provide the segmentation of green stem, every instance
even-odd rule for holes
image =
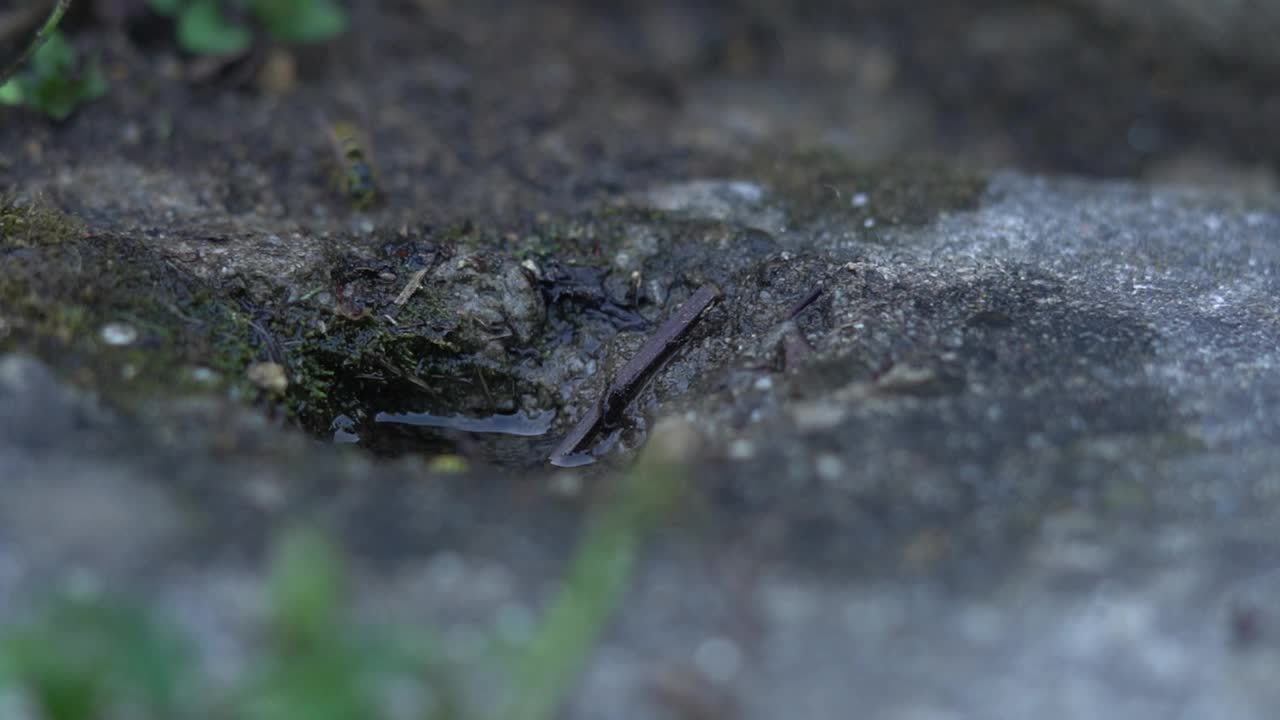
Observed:
[[[631,581],[643,542],[649,532],[674,505],[683,488],[683,470],[662,458],[644,457],[622,481],[620,493],[588,527],[571,564],[569,573],[532,640],[516,660],[513,693],[499,717],[503,720],[549,720],[563,704]]]
[[[0,72],[0,86],[4,85],[18,70],[47,40],[58,25],[70,6],[72,0],[57,0],[49,16],[22,53],[11,63]]]

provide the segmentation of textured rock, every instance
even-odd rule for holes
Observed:
[[[684,417],[700,510],[658,536],[571,704],[578,718],[653,718],[662,706],[732,707],[741,717],[917,717],[1165,718],[1180,712],[1212,720],[1266,718],[1279,700],[1273,679],[1280,670],[1280,619],[1271,606],[1280,547],[1280,422],[1271,410],[1280,398],[1280,244],[1278,208],[1195,192],[1003,174],[994,179],[976,210],[950,213],[923,227],[848,227],[821,218],[739,253],[723,278],[725,295],[640,405]],[[509,479],[424,480],[418,462],[376,465],[216,403],[171,409],[147,420],[125,419],[60,384],[35,362],[9,355],[0,364],[0,608],[21,606],[50,583],[91,582],[147,598],[196,633],[210,656],[231,668],[251,623],[262,542],[289,517],[318,517],[353,550],[362,611],[452,629],[526,626],[555,584],[576,518],[564,474],[512,484]],[[820,282],[825,293],[794,321],[814,354],[783,370],[771,334],[792,301]],[[726,251],[714,242],[682,245],[681,272],[712,272]],[[755,215],[721,220],[754,228]],[[786,205],[764,191],[759,203]]]
[[[1202,3],[1191,0],[1164,0],[1139,5],[1118,0],[1073,0],[1078,4],[1088,8],[1105,20],[1116,23],[1162,38],[1179,38],[1179,43],[1165,43],[1179,48],[1169,52],[1206,51],[1223,58],[1275,68],[1280,66],[1280,51],[1273,40],[1280,34],[1280,4],[1270,0],[1227,0],[1211,3]]]

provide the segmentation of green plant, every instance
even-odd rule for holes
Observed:
[[[332,545],[315,532],[297,530],[286,533],[276,547],[269,590],[271,612],[265,642],[251,659],[240,687],[215,686],[199,669],[185,642],[142,610],[100,599],[60,599],[26,625],[5,630],[0,637],[0,689],[17,689],[40,720],[100,720],[118,717],[146,720],[375,720],[397,716],[386,707],[388,687],[409,687],[417,705],[413,718],[443,720],[452,717],[452,703],[430,649],[434,643],[420,633],[400,627],[390,631],[356,625],[346,613],[344,566]]]
[[[439,675],[427,638],[399,627],[394,633],[381,632],[376,628],[356,627],[346,615],[346,580],[342,561],[329,541],[311,530],[293,530],[276,548],[271,586],[272,610],[270,644],[250,675],[254,679],[240,695],[233,716],[237,720],[368,720],[388,716],[380,696],[381,689],[398,681],[413,688],[420,701],[418,718],[442,718],[448,710],[447,689],[429,682]]]
[[[56,28],[69,3],[64,0],[56,5],[49,18],[40,29],[25,52],[0,75],[0,80],[8,79],[0,87],[0,104],[25,106],[42,112],[58,120],[66,119],[78,105],[101,96],[108,88],[96,63],[89,63],[82,67],[74,47]],[[13,74],[30,57],[30,67],[21,73]]]
[[[515,660],[515,683],[510,700],[501,715],[506,720],[548,720],[552,718],[570,690],[631,581],[641,546],[654,527],[674,509],[685,490],[685,474],[670,431],[657,433],[636,466],[618,481],[617,496],[594,516],[570,563],[569,573],[528,646]]]
[[[269,586],[270,610],[265,638],[248,662],[241,686],[217,686],[199,671],[187,644],[141,609],[88,599],[57,600],[28,624],[0,632],[0,690],[13,689],[29,702],[38,720],[99,720],[117,717],[148,720],[378,720],[409,717],[418,720],[454,720],[460,717],[449,672],[431,650],[436,645],[428,633],[404,627],[371,627],[354,623],[347,612],[345,566],[334,545],[313,530],[287,531],[275,547]],[[629,583],[643,541],[682,496],[684,473],[670,454],[647,452],[635,469],[620,480],[617,497],[594,516],[571,562],[569,574],[529,643],[511,648],[514,674],[511,692],[497,717],[519,720],[547,720],[562,703]]]
[[[321,41],[339,35],[347,27],[347,15],[335,0],[233,0],[231,9],[239,11],[229,17],[219,0],[148,0],[150,7],[159,14],[175,18],[178,44],[186,51],[198,54],[236,54],[246,51],[253,43],[253,28],[234,17],[246,12],[270,35],[281,42],[302,43]]]
[[[5,85],[14,74],[47,40],[54,31],[69,8],[71,0],[57,0],[51,10],[49,15],[30,42],[23,49],[21,53],[6,66],[0,69],[0,86]]]
[[[189,664],[188,650],[180,640],[133,608],[83,599],[63,599],[56,601],[29,625],[6,633],[0,643],[0,681],[23,688],[34,709],[46,720],[96,720],[103,717],[103,709],[127,705],[158,719],[173,716]]]

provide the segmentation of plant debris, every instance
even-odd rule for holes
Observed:
[[[394,304],[399,306],[404,305],[421,286],[424,278],[430,268],[422,268],[414,273],[401,291],[394,300]]]
[[[571,467],[594,462],[594,457],[580,450],[603,429],[615,424],[646,382],[679,345],[703,313],[720,295],[719,290],[710,284],[701,287],[671,316],[663,323],[632,358],[617,372],[599,400],[591,409],[569,432],[548,458],[551,464],[563,467]]]

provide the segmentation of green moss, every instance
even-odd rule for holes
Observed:
[[[791,224],[802,226],[817,223],[837,223],[863,228],[870,224],[874,226],[921,225],[931,222],[941,213],[974,208],[987,185],[986,176],[971,169],[926,158],[909,158],[880,163],[867,163],[854,160],[838,151],[813,149],[758,160],[754,172],[786,203]]]
[[[253,401],[262,394],[244,376],[249,365],[258,360],[284,360],[291,383],[284,402],[308,430],[324,434],[335,415],[382,404],[390,407],[408,397],[423,397],[453,411],[492,411],[493,400],[476,376],[509,386],[511,369],[461,348],[455,339],[466,320],[453,311],[442,288],[423,287],[403,307],[391,303],[401,286],[385,284],[381,275],[404,276],[403,259],[384,254],[371,273],[368,256],[331,256],[327,272],[312,278],[307,287],[337,297],[334,305],[311,300],[250,309],[233,292],[192,276],[158,250],[124,235],[93,233],[50,206],[6,203],[0,209],[0,351],[22,351],[37,355],[74,382],[126,407],[177,394],[218,392]],[[448,243],[480,235],[472,228],[450,230]]]
[[[473,379],[481,372],[504,387],[510,384],[509,369],[459,351],[448,339],[447,334],[427,332],[414,335],[412,320],[397,326],[372,317],[354,321],[335,317],[324,333],[309,331],[290,356],[292,379],[288,399],[291,410],[307,430],[323,434],[336,414],[371,408],[392,409],[415,397],[453,412],[493,413],[492,400]]]
[[[3,318],[0,351],[24,351],[38,356],[73,381],[127,407],[155,396],[216,390],[251,392],[242,370],[258,355],[247,319],[225,301],[151,249],[125,236],[89,234],[78,222],[45,205],[22,205],[9,201],[0,206],[0,314]],[[194,372],[204,367],[213,373]]]
[[[63,213],[42,204],[24,204],[11,197],[0,197],[0,249],[9,250],[58,244],[64,241],[83,237],[86,231],[83,225]]]
[[[509,387],[511,369],[460,346],[457,337],[464,319],[450,306],[444,290],[426,283],[402,306],[393,302],[403,287],[402,280],[389,284],[381,276],[407,277],[403,258],[391,251],[376,258],[357,256],[329,258],[327,276],[314,279],[315,286],[334,297],[331,305],[321,302],[307,302],[280,309],[269,329],[287,346],[291,385],[286,399],[291,412],[310,432],[325,434],[336,414],[356,415],[372,408],[394,408],[416,398],[450,412],[494,412],[493,400],[474,379],[482,372]],[[472,236],[475,232],[459,232],[458,238]]]
[[[183,393],[221,393],[247,400],[266,400],[244,375],[251,363],[267,359],[285,363],[290,385],[282,402],[309,432],[326,435],[334,416],[420,404],[421,408],[481,415],[510,411],[511,398],[540,391],[520,384],[515,366],[524,355],[486,356],[485,332],[473,327],[474,317],[456,308],[458,283],[476,282],[479,295],[495,292],[486,280],[509,270],[511,255],[550,253],[557,261],[589,265],[607,265],[633,225],[655,222],[650,212],[610,211],[564,219],[539,218],[516,233],[460,225],[423,240],[372,238],[363,249],[350,242],[334,242],[321,271],[298,282],[297,300],[256,306],[233,290],[193,276],[160,249],[125,235],[88,232],[80,223],[45,205],[21,205],[9,202],[0,213],[0,352],[20,350],[39,356],[70,380],[128,408]],[[421,286],[404,304],[393,303],[409,272],[421,262],[449,262],[434,253],[466,255],[472,267],[445,284]]]

